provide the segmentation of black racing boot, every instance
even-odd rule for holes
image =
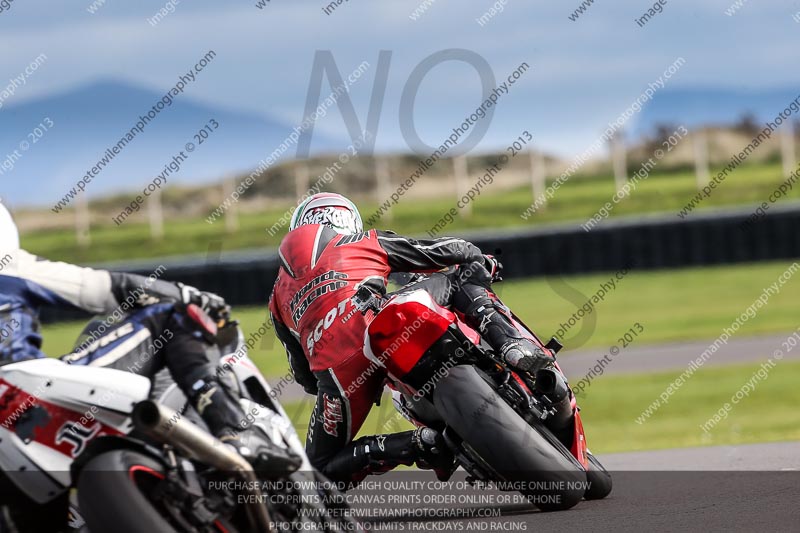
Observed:
[[[302,459],[291,451],[277,446],[268,437],[263,430],[249,420],[239,404],[216,378],[205,380],[199,380],[193,385],[194,393],[189,400],[207,424],[212,434],[224,443],[232,447],[250,463],[258,473],[276,477],[290,474],[298,469],[302,463]]]
[[[545,367],[551,362],[551,358],[547,357],[541,349],[528,339],[512,339],[502,345],[499,351],[504,360],[510,365],[521,370],[528,372],[533,372]]]
[[[455,458],[439,433],[431,428],[417,428],[419,429],[394,434],[369,436],[357,439],[331,459],[322,471],[331,481],[348,483],[350,488],[369,475],[382,474],[402,465],[410,466],[416,463],[421,469],[433,469],[439,479],[447,480],[455,469]]]
[[[424,427],[413,431],[412,440],[419,455],[419,457],[416,462],[417,466],[424,469],[432,469],[440,481],[448,481],[457,467],[455,457],[447,445],[442,434],[431,428]]]
[[[513,325],[507,309],[487,288],[477,284],[469,283],[462,285],[461,289],[454,297],[454,306],[464,314],[467,324],[478,330],[491,347],[510,365],[524,371],[533,372],[552,363],[553,359],[545,354],[543,350],[528,339],[523,337],[520,331]]]

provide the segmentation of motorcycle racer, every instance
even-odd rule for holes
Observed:
[[[383,389],[385,375],[364,355],[364,333],[375,312],[359,313],[350,300],[361,286],[367,285],[374,293],[385,294],[389,273],[431,273],[427,278],[401,290],[426,289],[440,305],[451,306],[463,313],[468,324],[481,332],[489,344],[511,365],[524,370],[535,370],[553,360],[522,335],[513,325],[505,307],[490,289],[491,281],[498,279],[501,264],[464,239],[413,240],[388,231],[370,230],[365,232],[357,207],[344,196],[321,192],[310,197],[297,207],[290,222],[290,230],[279,246],[280,269],[269,304],[276,333],[286,349],[290,366],[297,382],[318,398],[310,419],[306,448],[311,463],[334,481],[356,482],[371,474],[386,472],[401,464],[434,469],[441,479],[450,475],[454,461],[438,431],[425,427],[397,434],[368,436],[353,440]]]
[[[0,341],[0,366],[44,357],[39,329],[39,315],[42,307],[75,308],[97,314],[110,314],[120,308],[125,301],[133,310],[124,320],[110,326],[109,333],[98,341],[62,358],[67,363],[126,369],[152,378],[164,366],[217,438],[235,448],[258,467],[268,461],[272,444],[247,425],[245,414],[231,392],[223,374],[217,372],[220,350],[204,333],[203,322],[209,319],[205,311],[212,311],[227,306],[222,298],[186,285],[147,278],[138,275],[85,268],[61,262],[52,262],[31,254],[20,248],[18,230],[8,210],[0,203],[0,257],[4,258],[0,272],[0,329],[4,332]],[[170,332],[165,348],[145,362],[138,347],[164,332]]]

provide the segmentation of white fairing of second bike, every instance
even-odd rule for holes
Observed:
[[[134,404],[147,398],[151,384],[147,378],[119,370],[70,365],[55,359],[39,359],[6,365],[0,368],[0,378],[6,386],[15,387],[25,392],[31,399],[26,405],[26,409],[41,403],[56,406],[76,414],[53,434],[53,442],[24,441],[15,433],[0,424],[0,468],[33,500],[42,503],[52,500],[70,486],[70,466],[82,445],[95,435],[104,426],[124,434],[131,430],[130,415]],[[64,446],[69,439],[75,439],[75,446]],[[66,452],[71,447],[74,453]],[[17,472],[25,472],[20,475],[13,475]]]
[[[63,471],[57,471],[50,474],[43,470],[42,465],[34,462],[30,456],[35,455],[39,461],[44,462],[41,450],[28,446],[12,432],[0,426],[0,467],[14,484],[34,501],[41,504],[45,503],[62,494],[69,485],[69,480],[65,483]]]
[[[148,398],[152,384],[148,378],[125,371],[98,367],[73,366],[56,359],[38,359],[0,366],[0,397],[4,391],[1,387],[16,387],[32,398],[30,406],[36,405],[32,399],[70,411],[72,428],[62,427],[52,440],[62,438],[75,440],[77,445],[85,446],[97,433],[101,424],[122,434],[128,434],[132,429],[131,415],[133,405]],[[57,497],[71,486],[70,466],[81,449],[76,447],[71,453],[67,453],[63,442],[42,443],[35,441],[25,442],[15,433],[0,424],[0,467],[25,494],[38,503],[45,503]],[[255,378],[271,399],[275,411],[245,399],[241,400],[243,410],[250,415],[276,445],[289,448],[303,459],[301,470],[312,470],[303,445],[290,420],[266,381],[246,353],[239,351],[222,359],[223,367],[232,371],[241,389],[245,391],[245,380]],[[174,384],[158,399],[174,409],[179,409],[187,400]]]
[[[131,428],[129,416],[132,410],[132,402],[137,402],[147,398],[152,384],[148,378],[122,370],[98,367],[76,366],[64,363],[56,359],[44,358],[6,365],[0,368],[0,375],[5,381],[22,389],[44,401],[56,404],[76,412],[91,411],[92,406],[99,408],[94,414],[95,418],[119,431],[126,432]]]

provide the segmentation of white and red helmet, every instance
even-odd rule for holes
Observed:
[[[294,230],[301,226],[309,224],[318,224],[327,226],[341,234],[354,234],[363,232],[363,223],[359,212],[355,204],[342,195],[334,193],[319,193],[311,196],[301,203],[294,212],[290,222],[290,230]]]
[[[17,227],[6,207],[0,202],[0,250],[12,250],[19,249],[19,236]]]

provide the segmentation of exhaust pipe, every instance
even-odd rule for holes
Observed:
[[[252,467],[244,458],[206,431],[191,422],[185,420],[173,410],[151,400],[138,402],[134,409],[132,415],[134,426],[148,436],[159,442],[171,445],[190,458],[206,464],[219,470],[236,472],[245,482],[249,494],[255,497],[247,498],[246,508],[250,519],[258,530],[272,533],[276,531],[271,525],[271,520],[265,504],[261,503],[261,494],[254,488],[259,486],[258,479]]]
[[[536,374],[535,391],[544,396],[549,400],[555,412],[545,420],[545,424],[550,430],[557,431],[565,429],[571,420],[573,415],[570,403],[569,389],[562,375],[554,369],[540,369]]]

